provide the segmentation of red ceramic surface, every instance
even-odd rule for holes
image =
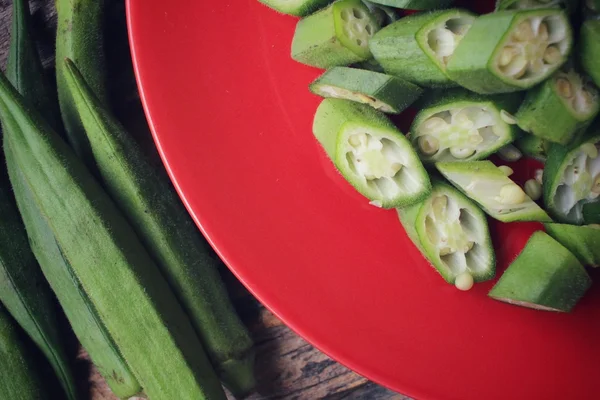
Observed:
[[[225,262],[254,295],[294,330],[330,356],[363,375],[398,392],[421,399],[600,399],[600,290],[595,287],[570,315],[534,311],[493,301],[486,296],[493,283],[480,284],[466,294],[445,283],[425,261],[408,239],[394,213],[369,206],[336,172],[311,134],[312,117],[320,100],[306,89],[320,71],[296,63],[288,56],[296,19],[278,14],[253,0],[128,0],[130,37],[139,85],[152,131],[169,173],[193,217]],[[499,254],[499,274],[521,248],[533,230],[540,228],[535,224],[494,225],[496,246]],[[521,170],[521,176],[533,173],[531,166]]]

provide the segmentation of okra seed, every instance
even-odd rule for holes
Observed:
[[[439,148],[439,140],[429,135],[419,137],[418,141],[419,147],[422,153],[426,155],[432,155],[438,152]]]
[[[518,41],[525,42],[527,42],[531,40],[535,37],[532,27],[529,21],[522,21],[518,26],[513,35],[514,39]]]
[[[440,249],[440,256],[446,256],[452,253],[452,249],[449,247],[442,247],[444,248]]]
[[[516,55],[517,51],[514,47],[508,46],[502,50],[500,57],[499,64],[502,68],[503,67],[507,66],[513,59]]]
[[[467,253],[471,250],[472,250],[474,246],[474,242],[470,241],[469,240],[463,249],[463,253]]]
[[[456,288],[462,291],[467,291],[471,289],[474,285],[474,280],[471,274],[467,272],[465,272],[458,275],[455,280],[455,284]]]
[[[392,163],[391,166],[391,170],[394,176],[395,175],[403,168],[403,165],[399,163]]]
[[[537,169],[535,172],[535,179],[541,186],[543,183],[543,170],[541,169]]]
[[[427,132],[436,133],[437,131],[445,128],[447,124],[442,118],[437,117],[433,117],[424,122],[421,127],[421,130]]]
[[[516,125],[518,122],[517,118],[505,110],[501,110],[500,115],[502,121],[510,125]]]
[[[359,139],[359,135],[352,135],[351,137],[350,135],[349,141],[350,145],[354,147],[357,147],[361,145],[361,140]]]
[[[372,35],[373,33],[373,29],[371,25],[366,25],[365,29],[369,35]]]
[[[596,158],[598,155],[598,150],[596,146],[594,144],[590,143],[586,143],[580,147],[580,150],[590,158]]]
[[[542,186],[538,181],[534,179],[529,179],[531,180],[527,180],[524,186],[525,192],[532,200],[536,201],[540,199],[542,194]]]
[[[528,64],[526,57],[522,55],[517,55],[519,56],[514,57],[512,61],[507,65],[506,69],[507,75],[517,79],[521,78],[526,73]]]
[[[360,19],[364,18],[365,16],[364,12],[361,10],[354,8],[353,7],[352,11],[355,18]]]
[[[514,170],[508,166],[504,165],[498,167],[507,177],[512,175],[514,172]]]
[[[514,146],[510,144],[501,148],[498,152],[499,157],[505,161],[508,162],[515,162],[521,159],[523,155],[522,154],[520,150]]]
[[[465,159],[471,156],[477,151],[473,148],[467,147],[453,147],[449,149],[452,156],[458,159]]]
[[[569,99],[573,97],[573,87],[571,83],[567,79],[563,78],[558,78],[556,81],[556,86],[559,93],[562,97]]]
[[[433,212],[436,217],[440,217],[444,215],[446,211],[448,200],[449,199],[445,196],[439,196],[432,200],[432,208]]]
[[[513,183],[502,186],[500,193],[500,197],[499,201],[503,204],[519,204],[523,203],[526,199],[526,195],[520,187]]]
[[[437,55],[441,57],[448,56],[452,54],[455,48],[455,39],[454,35],[450,30],[443,28],[438,28],[433,30],[429,34],[428,43],[430,47]]]
[[[592,193],[596,194],[600,194],[600,173],[594,177],[594,179],[593,184],[591,190]]]
[[[559,63],[562,59],[562,54],[557,46],[550,46],[545,50],[543,58],[545,62],[552,65],[555,64]]]
[[[542,22],[539,27],[538,30],[538,36],[541,40],[546,41],[549,39],[549,32],[548,27],[546,23]]]

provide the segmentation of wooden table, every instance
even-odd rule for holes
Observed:
[[[352,372],[329,358],[302,339],[284,325],[251,296],[224,266],[222,271],[236,308],[251,331],[256,344],[257,356],[256,372],[258,383],[257,391],[248,400],[269,399],[407,399],[375,384]],[[107,10],[106,48],[109,65],[112,104],[115,113],[144,146],[156,164],[162,166],[153,145],[143,113],[132,70],[126,30],[124,0],[111,0]],[[54,50],[54,38],[56,26],[56,17],[53,0],[32,0],[31,5],[42,56],[49,75],[53,76]],[[83,349],[79,354],[77,364],[82,383],[83,389],[89,392],[94,400],[115,400],[101,377],[90,363]],[[12,0],[0,0],[0,65],[5,66],[9,46]]]

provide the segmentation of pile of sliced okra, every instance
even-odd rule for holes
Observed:
[[[302,17],[297,24],[291,51],[294,61],[327,70],[309,86],[314,94],[325,97],[315,114],[313,133],[344,178],[374,206],[397,210],[398,218],[414,243],[446,282],[467,291],[476,283],[495,278],[496,260],[486,216],[503,222],[536,221],[543,223],[546,229],[535,233],[489,294],[492,298],[518,305],[553,311],[569,312],[592,284],[584,266],[600,266],[600,118],[596,118],[600,110],[600,0],[498,0],[495,11],[481,16],[460,8],[453,8],[450,0],[259,0],[278,11]],[[515,161],[525,155],[545,164],[523,187],[511,179],[512,169],[485,159],[495,154],[505,161]],[[408,134],[402,134],[386,114],[400,114],[410,106],[418,110]]]

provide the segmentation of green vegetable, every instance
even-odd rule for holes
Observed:
[[[559,8],[566,9],[569,13],[576,12],[579,1],[577,0],[498,0],[496,4],[496,10],[515,9],[523,10],[524,9]]]
[[[164,398],[225,399],[224,393],[214,372],[190,323],[160,272],[114,204],[69,147],[52,131],[35,110],[29,109],[4,77],[0,74],[0,111],[6,128],[3,145],[14,155],[15,167],[21,170],[24,180],[31,190],[33,200],[54,234],[64,256],[69,262],[82,288],[89,297],[102,321],[150,398]]]
[[[430,180],[422,164],[406,138],[397,129],[385,115],[368,106],[341,99],[325,99],[320,105],[315,116],[313,127],[313,133],[340,172],[356,190],[370,200],[373,205],[385,208],[402,207],[422,201],[429,195],[431,188]]]
[[[367,60],[356,63],[351,65],[351,67],[375,72],[384,73],[386,73],[385,72],[379,63],[375,60],[371,58]]]
[[[548,80],[529,91],[516,116],[519,125],[522,129],[548,141],[564,144],[569,143],[577,133],[589,125],[600,111],[600,102],[597,89],[586,77],[581,75],[571,68],[567,71],[560,71]]]
[[[581,225],[584,221],[582,212],[585,204],[599,201],[600,187],[600,158],[597,151],[600,147],[600,131],[597,126],[588,131],[590,132],[567,146],[553,145],[548,154],[543,177],[544,199],[547,210],[554,219],[560,222]]]
[[[596,224],[596,225],[600,224],[600,202],[599,201],[583,204],[582,208],[582,212],[583,222],[586,224]]]
[[[411,140],[421,159],[427,163],[442,161],[473,160],[483,159],[492,154],[513,141],[520,131],[511,119],[507,113],[514,113],[520,104],[521,99],[520,95],[513,94],[484,97],[462,89],[430,93],[434,100],[428,104],[417,114],[411,128]]]
[[[462,86],[474,92],[485,94],[511,92],[531,88],[549,77],[566,61],[572,46],[572,31],[566,13],[557,9],[538,9],[540,10],[510,11],[501,11],[484,15],[476,19],[472,26],[458,46],[448,64],[447,69],[448,76]]]
[[[252,339],[233,309],[219,275],[216,262],[208,252],[207,245],[170,185],[167,176],[151,166],[138,146],[117,120],[104,109],[72,62],[67,60],[66,81],[86,132],[104,186],[126,216],[170,283],[192,322],[218,374],[226,385],[236,396],[246,394],[252,390],[255,382],[253,373],[254,355]]]
[[[457,277],[467,273],[477,282],[485,281],[493,278],[495,274],[495,256],[485,215],[478,206],[457,190],[440,180],[434,180],[431,196],[423,202],[397,210],[401,222],[412,240],[426,258],[448,283],[455,284]]]
[[[348,65],[371,58],[368,43],[371,37],[381,28],[367,7],[359,0],[338,0],[329,6],[299,21],[293,38],[291,55],[294,60],[304,64],[320,68],[327,68]]]
[[[66,395],[70,399],[77,399],[76,387],[61,334],[56,308],[55,298],[43,275],[29,246],[27,236],[13,198],[9,194],[7,189],[0,187],[0,215],[2,219],[0,226],[0,299],[34,342],[39,347],[50,363],[60,381]]]
[[[370,0],[371,2],[385,5],[396,8],[414,10],[426,10],[444,8],[450,6],[455,0]]]
[[[41,400],[50,399],[48,391],[44,384],[40,373],[24,340],[23,333],[8,313],[4,307],[0,303],[0,399],[11,400]]]
[[[334,0],[259,0],[260,2],[273,9],[282,13],[302,17],[308,15],[321,8],[326,6]]]
[[[515,141],[516,147],[525,155],[541,162],[545,162],[547,154],[549,147],[549,142],[537,136],[530,134],[524,134]]]
[[[68,58],[74,61],[79,67],[86,80],[90,85],[102,103],[107,104],[108,98],[106,83],[106,65],[103,46],[103,24],[105,0],[56,0],[57,20],[56,55],[56,77],[61,114],[68,140],[75,152],[87,165],[91,169],[95,171],[92,163],[91,150],[75,108],[75,104],[69,93],[64,76],[64,60]]]
[[[489,297],[512,304],[541,310],[563,312],[570,312],[591,285],[591,281],[585,270],[574,255],[559,243],[542,231],[538,231],[531,236],[524,249],[510,266],[490,292]]]
[[[596,19],[596,20],[586,20],[581,27],[580,34],[580,41],[579,43],[581,63],[585,71],[593,80],[596,85],[600,87],[600,20]]]
[[[372,14],[375,19],[381,28],[382,27],[386,26],[400,19],[400,16],[397,11],[393,8],[385,6],[386,5],[377,4],[368,0],[362,0],[362,1]]]
[[[509,162],[515,162],[521,159],[523,156],[522,152],[518,148],[511,144],[508,144],[499,149],[497,153],[498,157],[504,161]],[[510,117],[508,120],[511,121]]]
[[[439,171],[455,186],[472,199],[478,203],[488,215],[502,222],[531,221],[552,222],[547,214],[525,193],[521,187],[514,182],[499,168],[489,161],[474,161],[472,162],[442,162],[435,164]]]
[[[310,85],[310,90],[315,94],[326,97],[346,99],[369,105],[376,109],[388,113],[398,114],[408,107],[422,94],[423,90],[417,86],[398,78],[380,73],[345,67],[334,67],[326,72]]]
[[[582,265],[586,265],[596,267],[600,266],[600,231],[597,226],[590,225],[580,226],[565,224],[550,223],[544,225],[547,233],[574,254],[578,258]]]
[[[32,190],[25,180],[8,146],[4,148],[10,178],[17,200],[18,207],[26,226],[31,246],[45,276],[57,297],[64,311],[75,334],[114,394],[120,398],[129,398],[139,393],[142,389],[101,320],[94,306],[82,287],[63,251],[55,239],[53,231],[39,210],[35,201]]]
[[[457,86],[448,76],[446,72],[446,65],[451,58],[457,46],[468,31],[475,18],[472,13],[455,9],[415,14],[401,19],[377,32],[369,42],[369,46],[373,55],[387,73],[425,87],[442,87]]]

